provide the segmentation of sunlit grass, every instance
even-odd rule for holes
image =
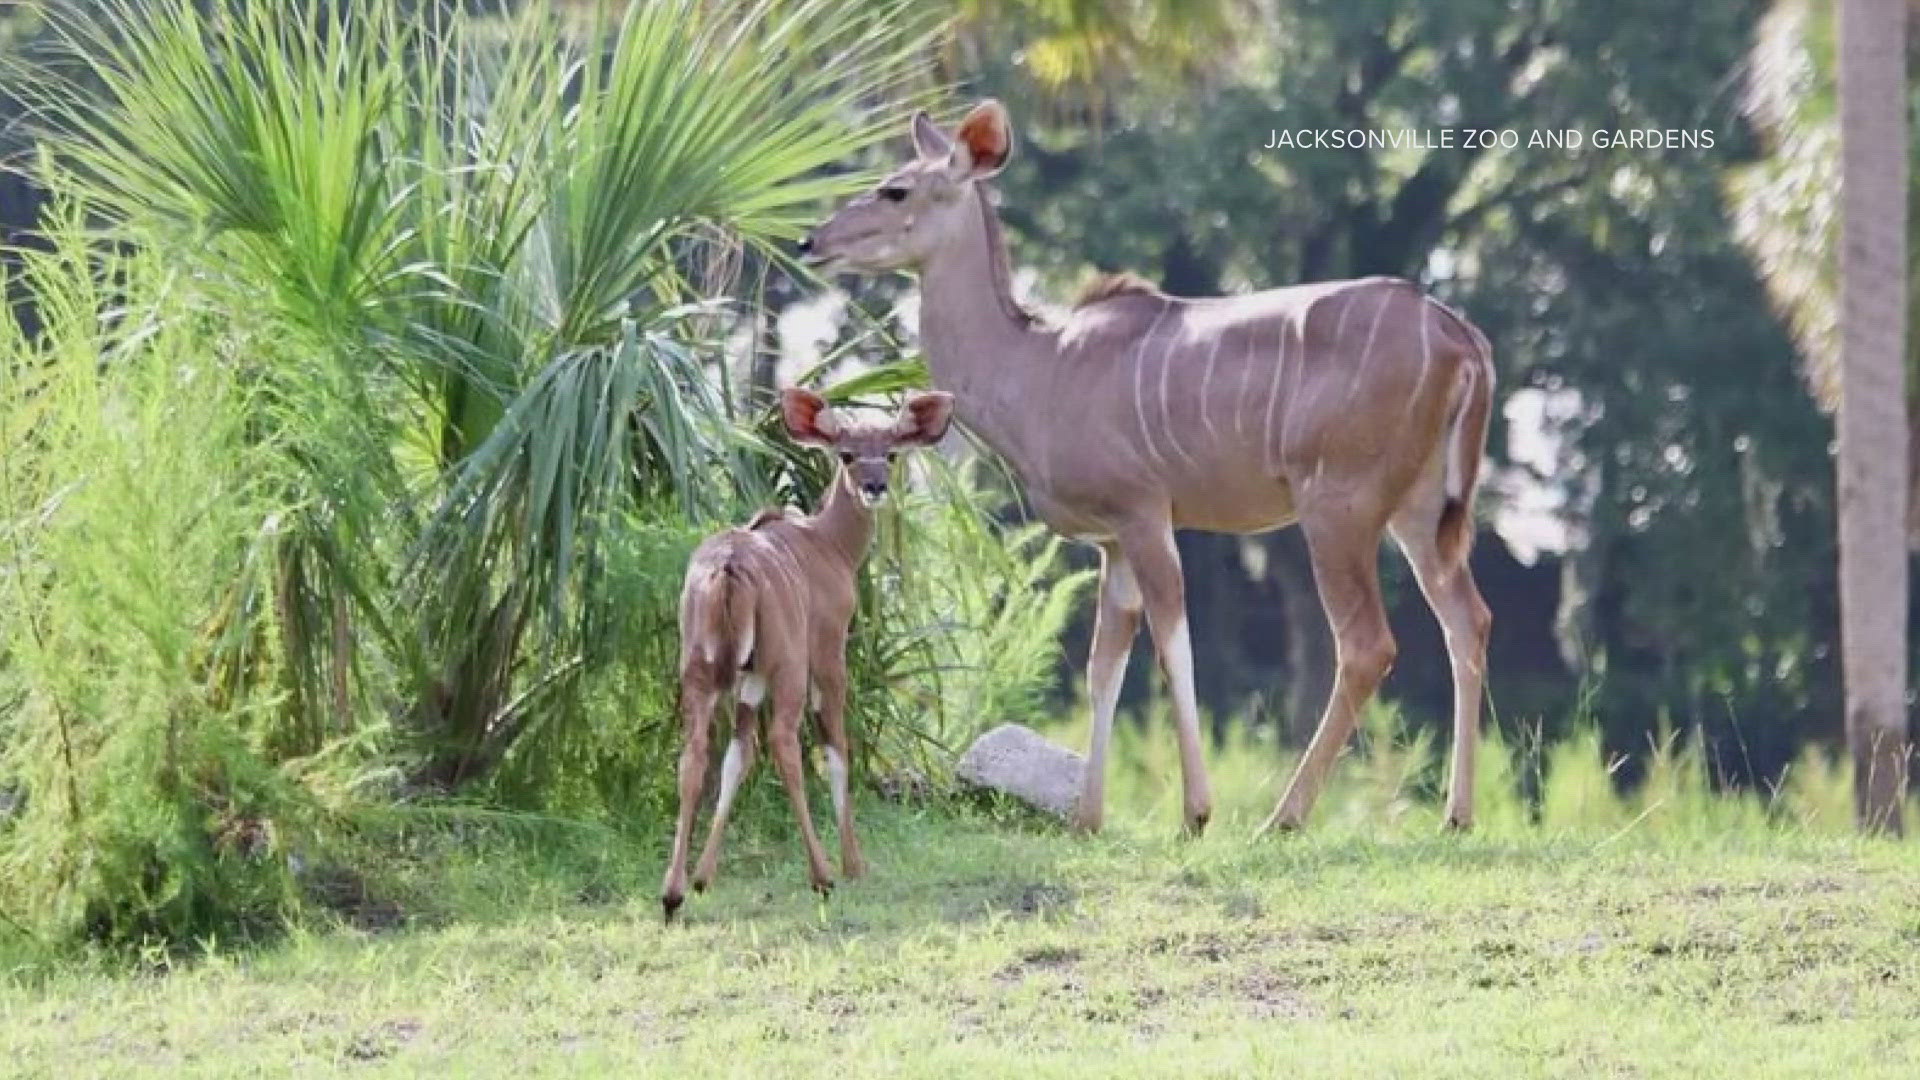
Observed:
[[[796,842],[787,830],[742,831],[730,845],[719,882],[670,928],[658,920],[659,845],[577,834],[568,842],[480,829],[424,844],[405,930],[304,930],[270,950],[165,959],[148,975],[80,964],[16,975],[0,992],[0,1037],[15,1075],[69,1075],[74,1047],[85,1047],[89,1075],[278,1075],[295,1072],[464,1075],[1241,1076],[1674,1074],[1904,1076],[1920,1065],[1920,950],[1910,899],[1920,884],[1920,864],[1898,843],[1754,829],[1449,836],[1426,828],[1413,808],[1395,821],[1364,823],[1334,811],[1303,835],[1257,840],[1225,827],[1196,842],[1176,838],[1177,810],[1135,785],[1100,838],[961,806],[904,807],[863,798],[860,810],[873,874],[819,903],[807,890]],[[1231,754],[1217,775],[1236,806],[1263,806],[1232,788],[1247,767]]]

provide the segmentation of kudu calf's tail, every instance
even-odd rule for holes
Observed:
[[[755,616],[756,604],[754,585],[742,567],[730,559],[714,567],[697,583],[690,598],[692,608],[688,622],[692,639],[688,644],[687,657],[704,661],[710,667],[717,691],[731,687],[740,670],[749,664],[755,646],[756,626]]]
[[[1450,570],[1463,566],[1470,552],[1473,534],[1472,507],[1489,425],[1494,387],[1494,374],[1490,345],[1483,333],[1446,307],[1436,304],[1469,336],[1473,354],[1461,370],[1461,382],[1447,426],[1444,468],[1445,503],[1437,526],[1437,545],[1442,561]]]

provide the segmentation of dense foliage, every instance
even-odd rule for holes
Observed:
[[[863,179],[826,170],[897,130],[922,76],[929,24],[898,5],[853,22],[818,0],[734,8],[682,0],[633,6],[617,17],[565,18],[536,6],[503,23],[432,4],[113,0],[83,9],[50,8],[49,42],[22,83],[40,141],[37,179],[58,196],[35,248],[19,255],[37,327],[6,319],[0,409],[8,453],[0,468],[0,786],[14,806],[0,834],[0,907],[37,933],[167,938],[270,924],[299,902],[303,871],[340,859],[370,808],[449,796],[568,819],[654,825],[670,794],[680,569],[701,534],[775,499],[811,503],[827,477],[823,463],[782,445],[734,386],[748,313],[727,299],[743,257],[772,263],[820,205]],[[1044,680],[1075,579],[1055,575],[1053,545],[983,529],[964,472],[928,469],[935,493],[893,516],[865,588],[852,698],[865,765],[928,765],[926,751],[1025,701]],[[914,364],[894,364],[829,390],[837,400],[882,402],[917,378]]]

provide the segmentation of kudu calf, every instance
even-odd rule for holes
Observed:
[[[687,852],[707,770],[709,735],[714,707],[731,697],[735,701],[733,735],[722,764],[720,788],[709,834],[691,883],[700,892],[714,877],[721,837],[737,794],[756,757],[758,708],[764,700],[772,709],[768,730],[774,762],[800,824],[813,887],[824,894],[832,887],[831,871],[812,823],[803,784],[800,732],[802,711],[811,696],[815,704],[838,827],[844,874],[851,879],[863,872],[848,789],[849,752],[844,716],[847,687],[845,641],[856,604],[856,575],[871,540],[873,508],[884,498],[898,449],[937,444],[948,426],[953,402],[947,393],[919,393],[888,423],[837,417],[822,398],[804,389],[784,390],[781,417],[795,442],[836,452],[840,463],[819,513],[809,517],[764,510],[745,526],[706,539],[692,555],[681,599],[680,705],[685,739],[679,765],[679,812],[661,903],[669,921],[685,899]]]
[[[1099,545],[1103,568],[1088,676],[1095,723],[1077,818],[1089,830],[1101,823],[1104,758],[1128,652],[1144,612],[1171,689],[1182,763],[1186,825],[1197,833],[1210,815],[1175,529],[1254,534],[1299,521],[1306,535],[1317,586],[1337,644],[1337,677],[1318,729],[1269,825],[1300,826],[1363,706],[1395,658],[1375,564],[1383,533],[1396,538],[1445,633],[1454,685],[1454,750],[1445,821],[1461,828],[1471,821],[1474,753],[1490,615],[1467,567],[1474,495],[1493,399],[1494,372],[1487,341],[1469,322],[1404,280],[1373,278],[1302,285],[1226,297],[1174,298],[1134,278],[1109,279],[1058,321],[1040,320],[1015,301],[1000,225],[985,185],[1011,157],[1012,135],[1004,108],[987,101],[949,133],[919,114],[910,125],[915,157],[821,225],[802,248],[811,262],[868,272],[913,271],[920,275],[920,339],[935,385],[954,393],[957,416],[1012,465],[1034,509],[1058,532]]]

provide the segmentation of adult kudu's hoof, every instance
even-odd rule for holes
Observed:
[[[663,895],[661,901],[663,912],[663,922],[671,924],[675,915],[684,902],[684,895],[672,892]]]
[[[1276,834],[1286,836],[1301,832],[1304,826],[1300,820],[1290,815],[1284,815],[1276,810],[1254,833],[1256,839]]]

